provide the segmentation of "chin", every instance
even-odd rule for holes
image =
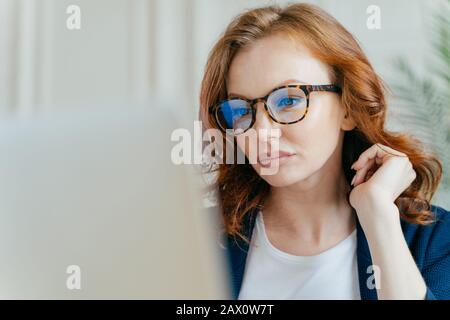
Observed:
[[[261,175],[261,168],[255,168],[258,173],[270,186],[275,187],[285,187],[297,183],[297,182],[307,178],[308,174],[300,170],[296,166],[292,167],[287,167],[281,166],[276,173],[269,175]]]

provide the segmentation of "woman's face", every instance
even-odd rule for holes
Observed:
[[[340,161],[343,134],[344,130],[351,130],[354,126],[345,115],[345,111],[341,104],[339,95],[331,92],[311,92],[308,111],[306,117],[299,122],[288,125],[279,124],[273,121],[265,111],[263,103],[256,104],[256,121],[252,127],[255,131],[250,130],[242,134],[236,136],[238,146],[250,160],[249,150],[257,150],[258,162],[251,165],[270,185],[278,187],[287,186],[308,178],[323,167],[332,169],[333,165],[323,166],[328,162]],[[315,85],[332,83],[329,67],[313,57],[307,48],[287,37],[280,35],[272,35],[259,40],[250,46],[239,50],[231,64],[227,80],[228,95],[236,95],[251,99],[265,96],[274,88],[288,84],[306,84]],[[278,152],[279,157],[286,153],[292,155],[272,159]],[[245,138],[253,134],[254,139]]]

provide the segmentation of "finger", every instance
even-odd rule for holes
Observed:
[[[378,165],[382,165],[382,159],[381,159],[378,157],[376,157],[375,160],[376,160],[376,164]]]
[[[376,163],[380,165],[385,162],[388,156],[406,156],[406,155],[384,145],[378,144],[374,144],[360,155],[357,161],[355,161],[351,168],[357,170],[361,168],[365,165],[367,161],[371,159],[375,159]]]
[[[407,156],[406,154],[392,148],[388,146],[378,143],[379,144],[375,144],[380,148],[383,149],[385,152],[395,156]]]
[[[356,186],[361,183],[365,181],[365,178],[369,170],[373,169],[373,168],[375,164],[375,159],[373,158],[371,159],[369,159],[362,168],[358,169],[352,181],[352,185]]]

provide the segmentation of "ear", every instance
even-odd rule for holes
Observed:
[[[352,130],[356,127],[356,123],[355,122],[349,114],[347,110],[346,109],[345,115],[342,121],[341,128],[341,129],[345,131],[350,131]]]

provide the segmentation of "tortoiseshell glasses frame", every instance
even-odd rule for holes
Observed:
[[[294,124],[304,119],[308,111],[310,94],[311,92],[320,91],[332,92],[337,93],[341,93],[341,88],[338,86],[333,84],[315,85],[308,85],[292,84],[275,88],[269,92],[266,96],[253,99],[247,99],[243,97],[236,96],[232,96],[227,99],[223,100],[209,108],[209,113],[213,114],[217,124],[224,132],[228,129],[234,129],[232,128],[224,128],[219,117],[218,113],[224,103],[229,103],[237,100],[246,102],[248,108],[251,112],[252,117],[251,122],[245,130],[243,130],[239,133],[235,133],[235,135],[240,134],[245,132],[253,126],[256,120],[256,109],[255,105],[260,102],[263,102],[265,110],[272,120],[280,124]],[[299,119],[297,119],[290,121],[282,121],[276,118],[268,106],[268,101],[272,94],[281,89],[298,89],[302,91],[306,100],[306,104],[304,112]]]

